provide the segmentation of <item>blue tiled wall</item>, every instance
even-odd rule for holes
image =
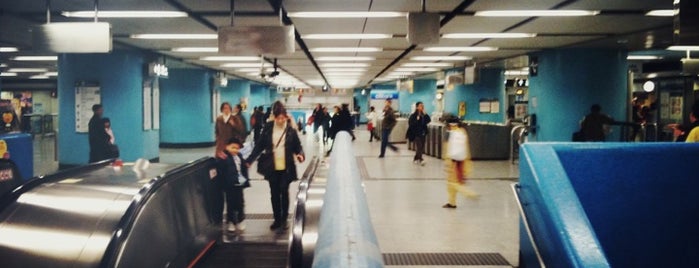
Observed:
[[[160,88],[161,102],[161,135],[160,139],[162,143],[181,144],[212,143],[214,140],[214,125],[212,117],[212,96],[211,91],[212,73],[208,71],[200,69],[170,69],[169,73],[169,78],[161,80]]]

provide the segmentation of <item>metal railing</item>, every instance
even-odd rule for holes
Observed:
[[[526,142],[526,138],[528,134],[528,127],[525,125],[518,125],[513,127],[510,133],[510,140],[511,144],[510,155],[511,163],[514,164],[519,158],[519,148],[522,143]]]
[[[513,183],[511,185],[516,201],[518,207],[522,222],[526,230],[527,235],[537,258],[539,265],[539,267],[544,268],[546,267],[535,240],[529,225],[528,219],[525,213],[523,208],[524,204],[523,205],[519,196],[519,190],[521,187],[518,183]]]

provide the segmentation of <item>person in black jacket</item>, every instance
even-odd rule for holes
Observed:
[[[269,228],[273,230],[277,229],[282,230],[288,228],[287,222],[289,203],[289,184],[298,179],[296,167],[294,160],[302,162],[306,159],[303,150],[297,131],[293,128],[286,110],[281,102],[278,101],[273,104],[272,112],[274,119],[272,122],[268,122],[263,129],[260,140],[255,145],[250,155],[245,162],[249,165],[256,160],[258,161],[258,173],[262,174],[269,184],[274,218],[274,222]]]
[[[213,216],[215,222],[218,223],[222,221],[223,203],[223,194],[225,193],[227,225],[227,231],[242,231],[246,228],[242,221],[245,219],[243,189],[250,186],[247,166],[242,155],[239,151],[243,146],[243,142],[238,137],[232,137],[227,141],[224,152],[227,158],[217,158],[217,176],[214,181],[215,185],[215,190],[212,197],[214,199],[213,204],[214,209]]]
[[[89,161],[90,163],[108,159],[110,158],[110,135],[106,132],[104,123],[102,119],[103,111],[103,106],[100,104],[96,104],[92,106],[93,116],[90,120],[88,126],[88,135],[90,148],[89,155]]]
[[[422,156],[424,152],[424,148],[425,138],[427,134],[428,130],[428,125],[431,121],[430,117],[424,111],[424,104],[421,102],[416,102],[416,109],[414,113],[410,115],[408,123],[409,125],[406,135],[410,141],[415,143],[415,149],[416,153],[413,161],[417,164],[424,165],[424,160]]]

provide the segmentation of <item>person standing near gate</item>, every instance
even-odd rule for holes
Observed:
[[[386,147],[391,147],[389,148],[395,152],[399,151],[397,147],[389,143],[388,139],[392,130],[395,126],[397,122],[396,117],[394,111],[391,106],[391,99],[386,99],[385,103],[384,112],[384,116],[382,122],[381,148],[379,158],[384,158],[385,154]]]
[[[408,121],[409,125],[406,135],[408,140],[415,143],[415,149],[416,153],[414,157],[413,162],[422,166],[425,164],[424,160],[422,157],[424,152],[425,140],[428,130],[428,125],[431,121],[431,118],[424,111],[424,104],[421,102],[417,102],[415,112],[410,116]]]

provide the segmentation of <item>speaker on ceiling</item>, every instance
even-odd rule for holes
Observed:
[[[414,45],[421,44],[435,44],[439,43],[440,33],[439,35],[440,25],[440,16],[436,13],[423,13],[410,13],[407,15],[408,21],[408,33],[407,38],[409,43]]]

